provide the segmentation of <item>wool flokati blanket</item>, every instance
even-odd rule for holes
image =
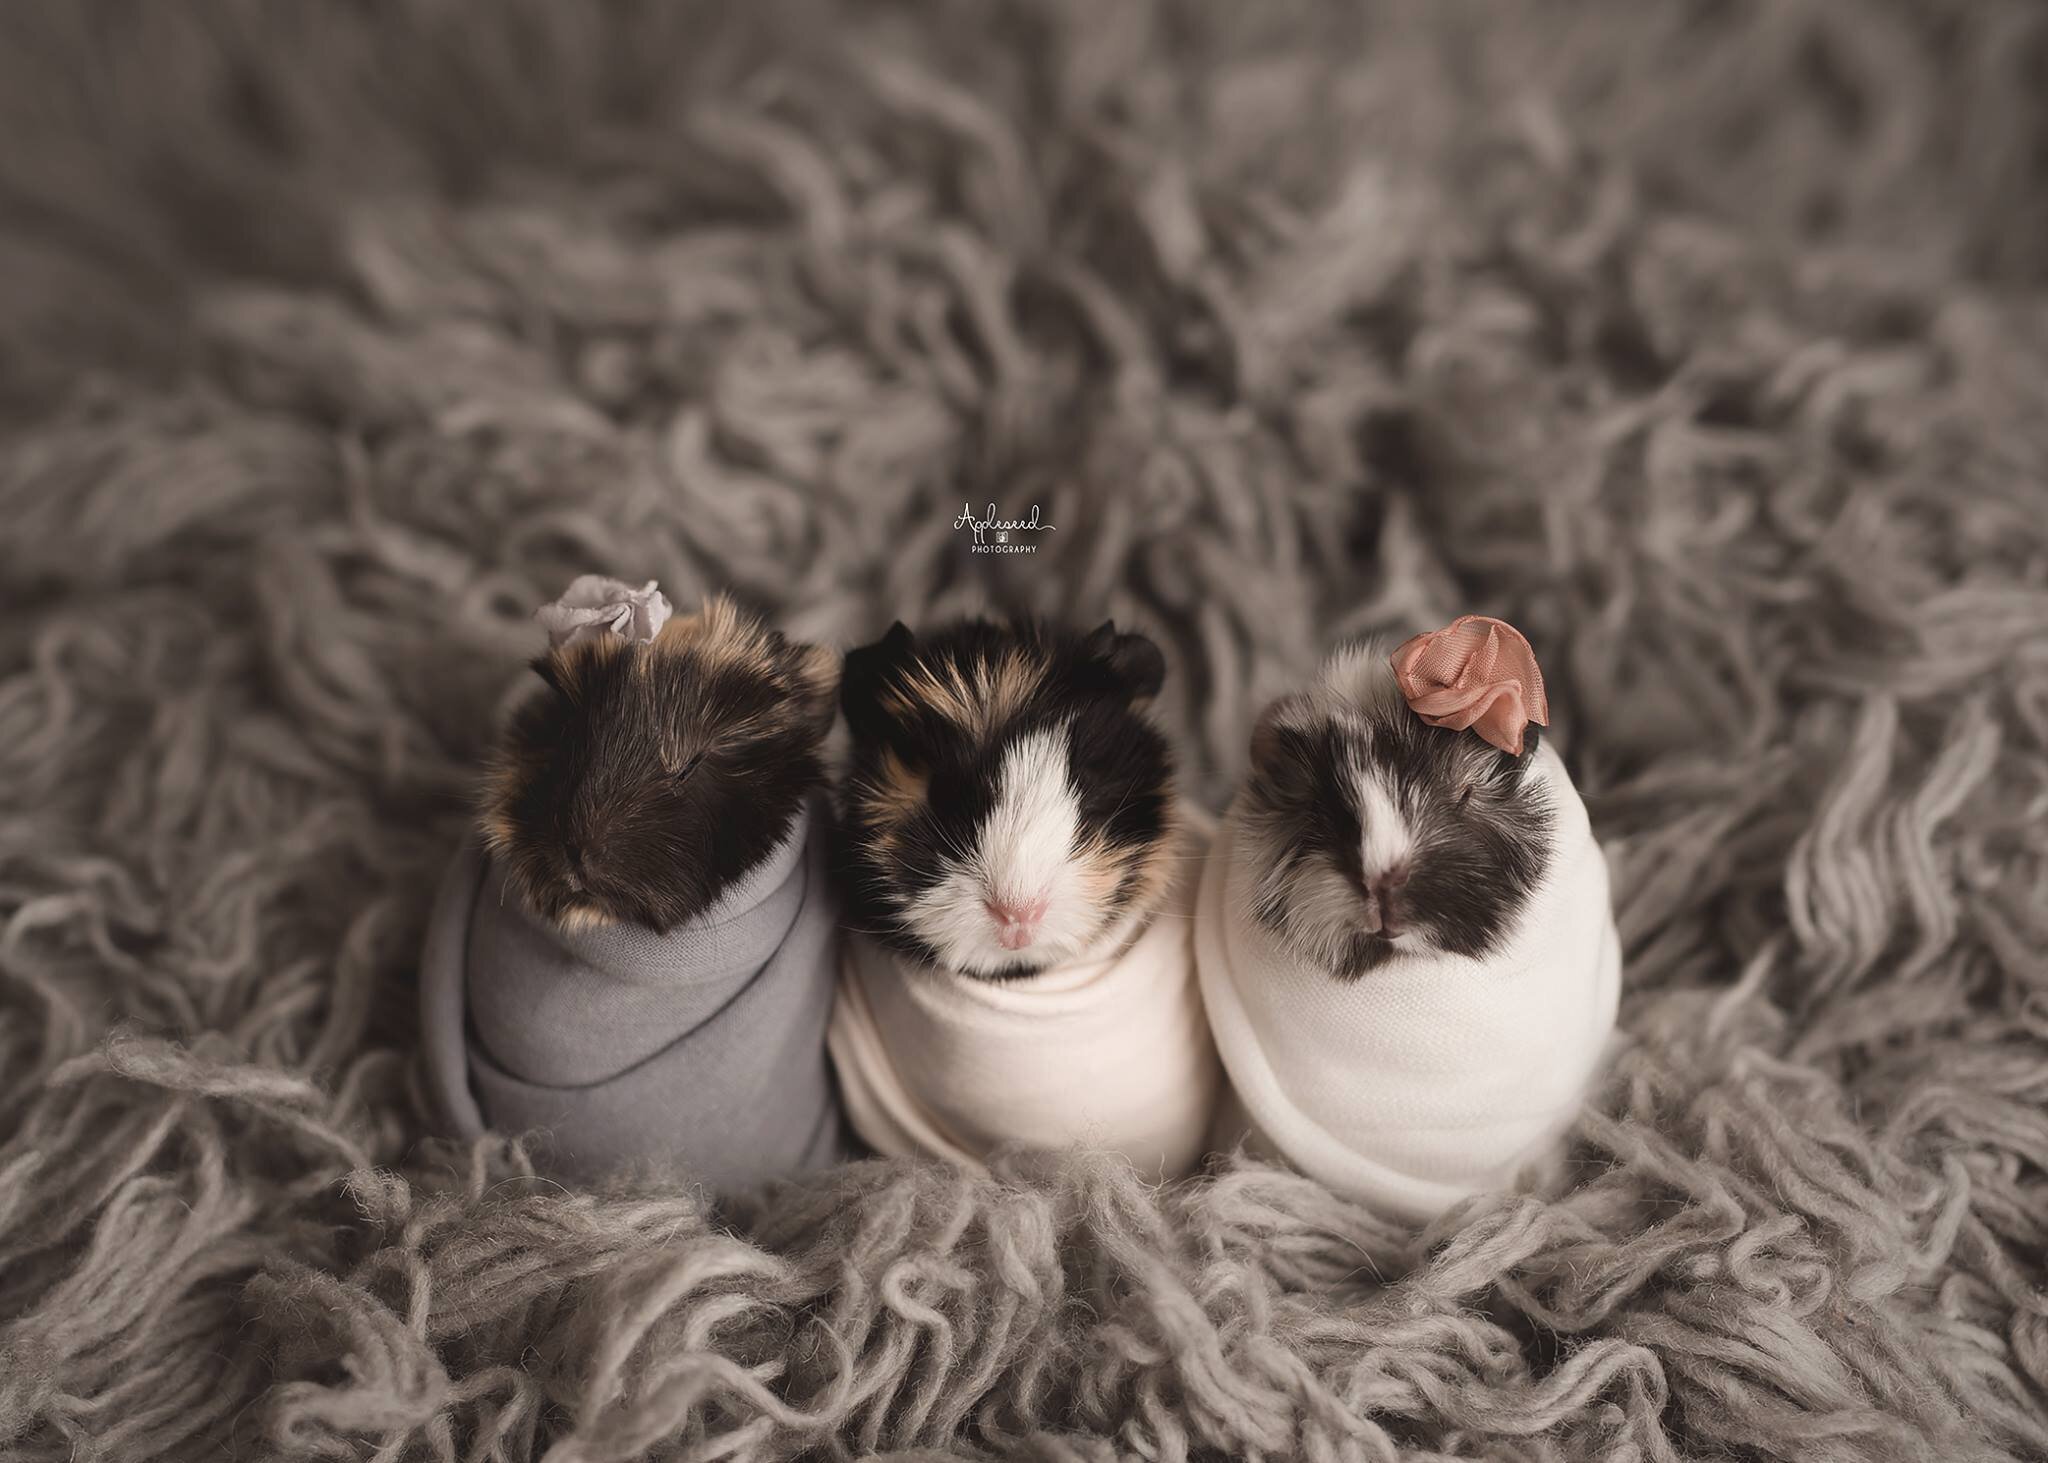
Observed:
[[[627,1166],[659,1168],[723,1190],[822,1166],[845,1156],[838,1105],[824,1044],[837,970],[836,913],[818,820],[807,811],[772,852],[697,919],[662,934],[619,924],[566,933],[531,914],[508,887],[503,870],[473,843],[465,842],[443,882],[429,921],[420,971],[422,1059],[440,1116],[462,1138],[480,1138],[487,1127],[534,1138],[534,1152],[547,1172],[588,1182]]]
[[[0,1453],[12,1460],[888,1459],[1880,1463],[2048,1457],[2048,426],[2042,6],[1998,0],[1413,4],[971,3],[169,5],[0,6]],[[983,605],[1145,627],[1169,658],[1158,710],[1203,806],[1229,802],[1256,714],[1342,639],[1488,612],[1527,632],[1614,881],[1628,1045],[1575,1128],[1557,1185],[1462,1206],[1421,1231],[1259,1162],[1161,1190],[1091,1162],[858,1163],[708,1208],[686,1184],[564,1188],[504,1141],[439,1139],[418,1060],[420,940],[504,691],[533,649],[532,607],[592,566],[685,603],[727,587],[800,639],[846,644]],[[1042,527],[975,554],[961,503]]]

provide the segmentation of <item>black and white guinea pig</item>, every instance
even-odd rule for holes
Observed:
[[[842,795],[839,857],[853,925],[914,958],[979,978],[1011,978],[1114,950],[1144,927],[1172,885],[1175,817],[1173,756],[1144,709],[1164,681],[1164,658],[1151,640],[1106,623],[1086,634],[1039,620],[998,622],[976,617],[917,636],[899,622],[879,642],[848,653],[840,696],[853,740]]]
[[[1257,872],[1252,913],[1296,955],[1344,982],[1364,977],[1407,944],[1477,959],[1503,942],[1553,859],[1553,812],[1535,771],[1540,729],[1527,726],[1520,756],[1501,751],[1471,732],[1452,732],[1425,722],[1405,701],[1383,645],[1365,643],[1336,651],[1310,688],[1277,699],[1257,720],[1239,814],[1244,852]]]
[[[543,683],[515,709],[492,758],[477,817],[484,846],[532,911],[568,930],[613,922],[635,923],[661,933],[700,914],[782,841],[807,797],[825,781],[819,747],[834,719],[839,657],[833,648],[792,642],[721,595],[714,595],[694,614],[671,618],[649,642],[607,634],[552,649],[531,664]]]

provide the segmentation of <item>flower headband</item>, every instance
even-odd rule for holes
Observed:
[[[1390,658],[1401,691],[1413,710],[1429,724],[1454,730],[1472,729],[1488,743],[1513,756],[1521,756],[1527,724],[1548,724],[1548,706],[1542,676],[1529,642],[1509,624],[1490,617],[1467,614],[1442,629],[1411,637]]]
[[[607,634],[616,634],[632,642],[651,642],[672,615],[672,607],[653,579],[636,589],[617,579],[591,574],[577,577],[560,598],[539,608],[535,616],[547,630],[551,648],[559,649]]]

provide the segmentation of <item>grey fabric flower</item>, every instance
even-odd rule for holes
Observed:
[[[673,608],[652,579],[638,589],[618,580],[600,575],[580,575],[560,598],[539,608],[535,616],[547,630],[551,647],[561,648],[610,632],[637,642],[651,641],[671,616]]]

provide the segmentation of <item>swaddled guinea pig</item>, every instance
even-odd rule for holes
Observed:
[[[451,1128],[468,1138],[490,1129],[529,1135],[539,1165],[562,1178],[592,1179],[624,1167],[675,1168],[716,1188],[741,1186],[835,1161],[842,1154],[841,1123],[824,1040],[836,982],[836,914],[827,865],[820,745],[834,716],[837,652],[791,642],[720,595],[674,619],[658,590],[587,575],[540,612],[555,643],[532,665],[541,681],[512,713],[488,773],[473,839],[458,853],[431,917],[421,975],[423,1048],[430,1082]]]
[[[842,799],[843,847],[852,921],[896,949],[937,966],[988,979],[1020,975],[1118,946],[1156,911],[1172,874],[1173,767],[1168,745],[1142,709],[1163,684],[1164,660],[1152,641],[1106,623],[1086,635],[1033,619],[1007,624],[974,618],[919,637],[898,622],[880,642],[848,654],[841,696],[854,742]]]
[[[664,932],[699,915],[782,840],[792,819],[825,778],[818,747],[833,721],[839,656],[830,647],[793,643],[720,595],[712,595],[696,614],[668,620],[647,642],[604,633],[553,647],[531,664],[543,683],[516,709],[494,754],[479,819],[485,847],[530,909],[568,930],[621,921]]]
[[[1372,644],[1340,648],[1307,689],[1279,698],[1254,725],[1250,770],[1208,854],[1193,941],[1204,999],[1231,1088],[1214,1141],[1277,1154],[1332,1188],[1404,1218],[1425,1221],[1469,1194],[1508,1187],[1548,1162],[1604,1058],[1617,1010],[1620,962],[1605,859],[1565,765],[1537,729],[1549,716],[1541,676],[1528,642],[1503,622],[1470,615],[1394,649]]]
[[[1054,1148],[1075,1145],[1120,1153],[1150,1178],[1182,1175],[1198,1160],[1221,1079],[1191,966],[1190,918],[1206,816],[1175,801],[1171,752],[1144,708],[1163,683],[1164,659],[1151,641],[1106,623],[1086,634],[1034,619],[1005,624],[976,618],[918,636],[899,624],[880,642],[848,655],[841,699],[854,739],[842,794],[841,851],[852,925],[829,1039],[847,1112],[856,1131],[883,1154],[936,1156],[974,1167],[1004,1144]]]

